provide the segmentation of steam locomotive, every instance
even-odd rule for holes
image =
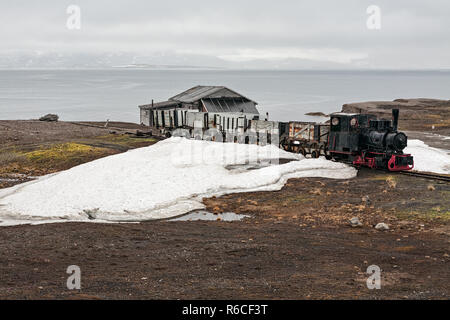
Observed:
[[[327,146],[331,157],[339,161],[350,162],[355,165],[386,169],[393,171],[413,170],[414,164],[413,157],[409,154],[404,154],[403,151],[407,145],[407,136],[402,132],[398,132],[398,127],[399,109],[392,109],[393,121],[389,120],[377,120],[374,115],[360,114],[346,114],[338,113],[331,115],[330,124],[330,129],[328,137]]]
[[[399,109],[392,109],[393,120],[377,119],[375,115],[363,114],[333,113],[330,117],[330,121],[328,125],[297,122],[290,122],[286,131],[281,135],[280,146],[287,151],[311,155],[314,159],[322,155],[329,159],[348,163],[358,166],[364,166],[376,169],[386,169],[390,171],[399,171],[412,170],[414,166],[413,157],[409,154],[404,154],[403,150],[407,147],[407,136],[402,132],[398,132]]]
[[[175,129],[183,128],[189,138],[231,142],[264,144],[269,143],[278,143],[280,147],[287,151],[310,156],[314,158],[324,156],[328,159],[376,169],[386,169],[390,171],[401,171],[413,169],[414,163],[412,155],[402,153],[407,145],[407,136],[402,132],[398,132],[399,109],[392,109],[392,120],[378,119],[375,115],[363,114],[335,113],[331,114],[329,124],[323,124],[296,121],[284,122],[261,120],[256,116],[242,113],[210,113],[178,108],[170,110],[159,110],[155,112],[153,122],[160,131],[168,137],[172,135]]]

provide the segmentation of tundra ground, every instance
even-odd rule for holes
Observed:
[[[29,226],[2,227],[0,234],[0,299],[298,299],[450,299],[450,184],[401,175],[369,170],[360,170],[356,179],[338,180],[313,178],[289,180],[282,190],[275,192],[241,193],[203,200],[209,211],[242,213],[251,216],[241,221],[158,221],[128,224],[66,223]],[[141,140],[137,146],[132,138],[107,132],[102,129],[89,135],[36,141],[28,150],[21,144],[10,143],[3,148],[13,148],[19,157],[13,157],[0,166],[5,175],[15,162],[17,174],[23,174],[25,163],[35,173],[50,173],[103,156],[155,142]],[[67,290],[67,268],[70,264],[81,267],[81,290]],[[368,290],[366,268],[374,264],[381,268],[381,289]],[[390,230],[378,231],[373,227],[380,222],[388,223]],[[357,216],[363,225],[351,227],[348,220]],[[67,148],[68,159],[61,159],[57,148]],[[42,158],[53,159],[50,167],[43,165]],[[91,154],[90,148],[100,148],[100,154]]]

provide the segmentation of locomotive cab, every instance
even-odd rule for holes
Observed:
[[[364,129],[368,128],[371,120],[376,119],[375,115],[359,114],[335,113],[331,115],[330,124],[330,132],[328,144],[330,152],[335,153],[337,158],[348,159],[351,154],[361,151],[361,143],[360,139],[361,133]]]

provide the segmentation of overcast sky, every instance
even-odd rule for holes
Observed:
[[[166,0],[162,1],[146,0],[74,0],[70,1],[54,0],[15,0],[0,2],[0,56],[13,56],[55,53],[62,54],[91,54],[102,55],[126,53],[132,56],[158,57],[158,63],[173,63],[172,56],[204,56],[207,64],[217,60],[244,65],[253,60],[263,60],[275,65],[282,60],[306,59],[323,63],[334,63],[349,67],[418,69],[423,68],[450,68],[450,0],[421,1],[417,0],[345,0],[341,1],[331,0],[269,0],[240,1]],[[66,26],[68,16],[66,12],[68,5],[78,5],[81,10],[81,30],[69,30]],[[371,5],[377,5],[381,10],[381,30],[369,30],[365,24],[369,16],[365,10]],[[129,63],[147,61],[143,58]]]

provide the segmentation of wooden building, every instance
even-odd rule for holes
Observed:
[[[185,122],[183,118],[188,111],[193,112],[193,111],[217,114],[240,114],[248,117],[252,119],[259,119],[259,114],[256,102],[224,86],[196,86],[177,95],[170,98],[166,101],[139,106],[140,110],[140,122],[145,125],[155,127],[176,127]]]

